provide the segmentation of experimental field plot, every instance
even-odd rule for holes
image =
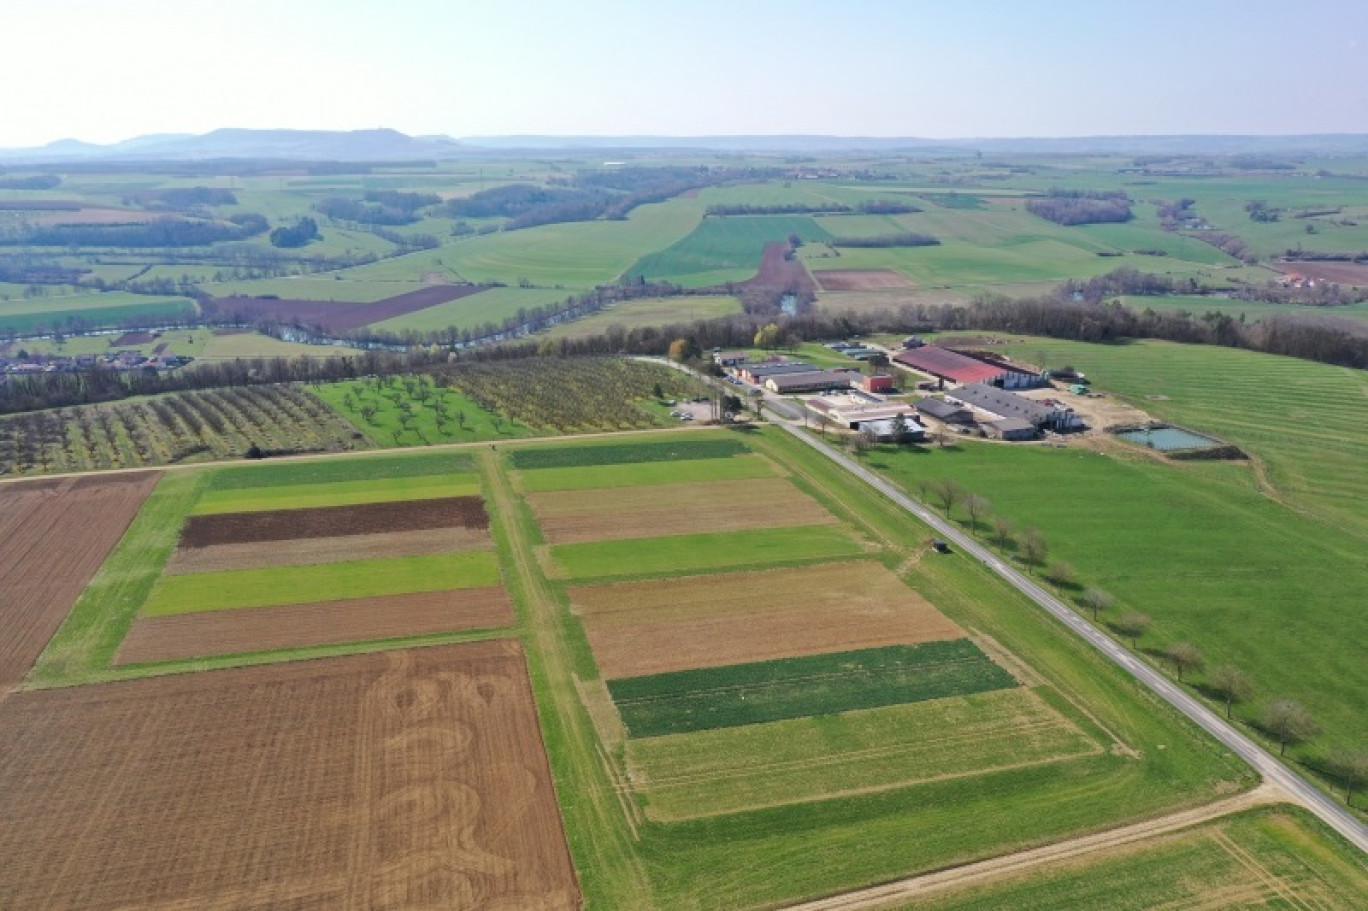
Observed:
[[[147,679],[12,695],[0,711],[0,738],[17,748],[0,751],[0,854],[0,895],[8,906],[92,909],[198,907],[276,908],[525,907],[568,911],[579,906],[578,887],[562,830],[521,647],[514,641],[498,640]]]
[[[146,595],[113,663],[120,665],[510,626],[513,608],[502,582],[477,473],[467,455],[439,454],[406,459],[318,462],[226,470],[211,475],[185,520],[160,577]]]

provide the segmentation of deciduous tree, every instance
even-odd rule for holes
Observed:
[[[1138,639],[1146,633],[1152,624],[1151,618],[1146,614],[1135,612],[1130,612],[1120,616],[1114,623],[1115,629],[1124,637],[1130,639],[1132,648],[1137,648]]]
[[[1293,699],[1285,698],[1273,700],[1265,706],[1259,717],[1259,725],[1280,743],[1280,756],[1285,754],[1286,746],[1290,743],[1299,743],[1312,739],[1320,732],[1320,728],[1309,711],[1299,702]]]
[[[1198,649],[1190,643],[1184,642],[1171,644],[1164,652],[1164,656],[1174,668],[1180,681],[1182,681],[1186,672],[1200,669],[1204,666],[1205,660]]]
[[[1025,530],[1019,543],[1019,550],[1022,557],[1029,566],[1041,565],[1048,553],[1048,545],[1042,532],[1037,528],[1032,527]]]
[[[1093,621],[1097,622],[1100,613],[1111,608],[1115,602],[1112,595],[1104,590],[1094,587],[1088,587],[1082,597],[1082,603],[1092,613]]]
[[[985,498],[977,494],[969,494],[964,499],[964,508],[970,519],[972,532],[977,533],[977,525],[979,518],[987,515],[991,510],[991,503]]]
[[[1248,701],[1254,693],[1254,685],[1246,673],[1233,665],[1226,664],[1213,668],[1209,676],[1209,686],[1225,701],[1227,718],[1231,717],[1234,704]]]
[[[1353,794],[1368,785],[1368,748],[1357,747],[1355,748],[1340,748],[1332,752],[1327,762],[1327,770],[1345,789],[1345,800],[1351,807]]]

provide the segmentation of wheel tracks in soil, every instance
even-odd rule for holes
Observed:
[[[897,907],[917,898],[1024,873],[1046,865],[1055,864],[1125,846],[1192,827],[1225,816],[1257,807],[1289,801],[1289,797],[1276,785],[1266,783],[1243,794],[1198,807],[1089,835],[1019,852],[790,906],[786,911],[857,911]]]

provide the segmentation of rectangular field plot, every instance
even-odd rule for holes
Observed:
[[[1223,909],[1273,908],[1362,909],[1368,890],[1368,873],[1350,847],[1335,852],[1315,834],[1318,827],[1300,811],[1282,806],[1219,819],[1187,830],[1032,868],[1029,872],[1003,876],[983,884],[939,890],[936,894],[897,907],[910,911],[995,911],[1004,907],[1024,911],[1053,911],[1060,908],[1103,908],[1130,911],[1158,908]]]
[[[510,457],[514,468],[519,470],[628,464],[651,462],[671,462],[706,459],[721,459],[749,453],[748,447],[740,439],[708,437],[702,439],[564,446],[513,450]]]
[[[527,498],[546,539],[553,544],[724,531],[731,531],[832,523],[837,520],[822,506],[783,478],[657,485],[628,500],[599,490],[559,491],[530,494]]]
[[[592,542],[552,547],[552,558],[563,576],[573,579],[609,578],[620,576],[696,572],[731,567],[759,566],[859,556],[867,549],[845,529],[826,525],[761,530],[749,533],[715,533],[632,540]]]
[[[528,492],[634,487],[666,484],[765,478],[773,477],[776,473],[768,462],[755,454],[722,459],[673,462],[648,462],[618,465],[553,468],[545,468],[520,472],[518,478],[519,487]]]
[[[340,481],[335,483],[291,485],[204,491],[191,512],[196,515],[285,510],[473,496],[480,492],[479,477],[471,472],[439,476],[421,476],[405,478]]]
[[[341,563],[190,574],[162,577],[140,610],[143,616],[151,617],[208,611],[266,607],[300,603],[495,586],[501,584],[496,554],[486,551],[356,561]]]
[[[1012,689],[961,697],[747,726],[632,740],[627,745],[628,764],[651,819],[671,821],[836,797],[1056,761],[1101,751],[1098,745],[1029,690]]]
[[[188,517],[180,539],[180,548],[194,548],[228,544],[338,537],[443,528],[486,529],[489,517],[479,496],[467,496],[351,505],[192,516]]]
[[[570,589],[572,608],[580,615],[603,678],[633,677],[686,669],[730,665],[789,657],[960,638],[965,633],[878,562],[845,562],[784,569],[623,583]]]
[[[232,611],[211,611],[137,619],[113,660],[116,665],[164,661],[351,642],[372,641],[447,632],[496,628],[512,625],[514,618],[510,597],[502,587],[478,588],[297,604]]]
[[[493,547],[487,529],[450,527],[409,531],[276,541],[255,541],[176,549],[162,572],[167,575],[340,562],[368,559],[427,555]]]
[[[256,908],[522,907],[568,911],[580,904],[521,650],[513,641],[493,641],[173,676],[13,695],[0,708],[0,789],[0,902],[15,908]]]
[[[0,485],[0,628],[0,694],[23,680],[88,583],[127,528],[160,478],[160,473],[148,472]]]
[[[348,482],[435,476],[471,473],[475,465],[468,454],[443,452],[402,456],[339,458],[277,462],[268,461],[249,466],[241,466],[214,471],[207,488],[216,491]]]
[[[965,695],[1015,687],[1016,681],[967,639],[904,645],[612,680],[607,685],[630,737],[639,738],[756,724]]]

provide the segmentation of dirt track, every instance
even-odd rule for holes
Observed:
[[[159,480],[160,474],[151,472],[23,482],[0,487],[0,646],[0,694],[20,683]]]
[[[512,625],[514,618],[510,598],[503,587],[493,587],[343,600],[137,619],[114,659],[113,665],[166,661],[337,643],[369,641],[465,630],[498,628]]]
[[[579,905],[578,890],[562,830],[521,648],[506,640],[299,662],[11,695],[0,709],[0,756],[0,903],[15,908],[303,909],[502,908],[574,909]]]
[[[467,496],[328,507],[190,516],[181,535],[180,548],[191,548],[255,542],[334,537],[452,527],[483,529],[488,527],[488,517],[480,496]]]
[[[911,901],[919,897],[987,881],[1097,852],[1106,852],[1145,839],[1159,836],[1249,808],[1279,802],[1286,799],[1286,795],[1272,785],[1265,785],[1236,797],[1162,817],[1063,842],[921,876],[906,879],[792,906],[788,911],[865,911],[884,908],[904,908]]]

